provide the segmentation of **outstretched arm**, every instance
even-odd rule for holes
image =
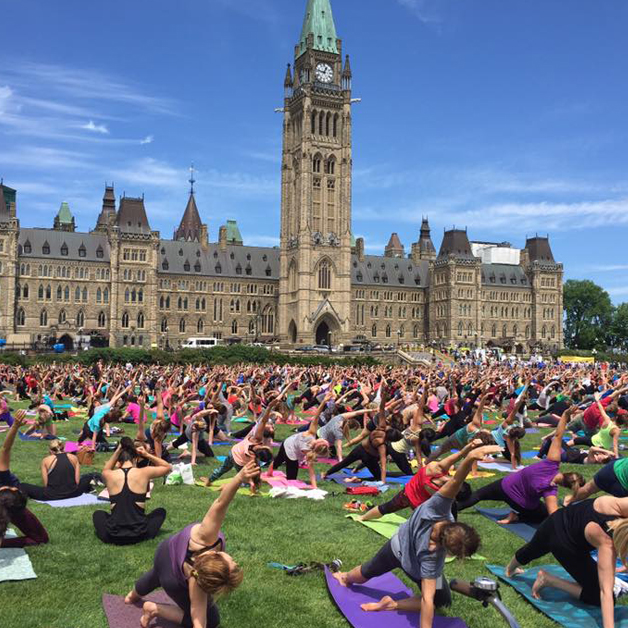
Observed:
[[[26,415],[25,410],[21,410],[16,413],[14,422],[7,434],[1,449],[0,450],[0,471],[8,471],[10,468],[10,458],[11,450],[20,427],[24,424]]]
[[[442,497],[453,499],[454,500],[467,476],[471,470],[474,462],[482,460],[486,456],[501,452],[501,448],[495,445],[491,445],[478,448],[472,451],[464,460],[458,468],[455,474],[438,492]]]
[[[255,462],[249,462],[230,482],[225,485],[218,498],[213,503],[206,514],[201,523],[199,534],[200,542],[210,545],[216,541],[221,528],[229,506],[241,484],[249,481],[256,477],[261,471]]]
[[[566,409],[561,416],[558,426],[553,436],[551,445],[547,455],[547,459],[557,462],[561,462],[563,436],[567,425],[573,413],[577,410],[577,406],[572,406]]]

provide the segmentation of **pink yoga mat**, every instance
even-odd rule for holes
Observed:
[[[80,446],[77,442],[67,441],[65,443],[65,450],[64,448],[65,453],[74,453],[80,450]]]
[[[354,585],[350,587],[342,587],[326,567],[325,573],[329,591],[339,610],[353,628],[379,628],[384,625],[388,628],[415,628],[420,625],[420,614],[416,613],[394,611],[372,612],[366,612],[361,609],[361,604],[377,602],[387,595],[397,600],[413,596],[413,592],[409,589],[391,572],[370,580],[363,585]],[[458,618],[443,617],[434,615],[433,628],[468,628],[464,621]]]
[[[261,476],[261,480],[273,487],[292,487],[302,489],[311,489],[311,486],[299,480],[287,480],[285,474],[279,471],[276,471],[271,478],[265,472]]]
[[[124,597],[104,594],[102,598],[102,603],[108,622],[110,628],[138,628],[143,613],[142,608],[142,602],[132,605],[128,605],[124,604]],[[160,604],[176,606],[172,600],[161,590],[144,598],[144,601],[150,601]],[[178,625],[162,619],[151,622],[151,628],[176,628]]]

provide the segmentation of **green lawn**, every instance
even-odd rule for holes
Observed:
[[[292,564],[297,562],[343,560],[345,567],[352,567],[370,558],[383,545],[384,539],[365,527],[346,519],[342,507],[346,496],[328,496],[322,503],[305,500],[276,500],[235,496],[224,526],[229,551],[243,567],[245,576],[242,586],[233,594],[219,603],[224,626],[228,628],[301,626],[305,627],[340,628],[348,625],[328,596],[323,576],[318,573],[297,577],[290,577],[265,565],[270,561]],[[167,487],[157,484],[148,508],[165,507],[168,513],[162,534],[155,540],[132,547],[105,546],[96,539],[91,520],[93,507],[57,509],[33,502],[30,506],[49,531],[52,540],[48,545],[27,550],[39,578],[31,581],[0,584],[0,628],[105,628],[107,624],[101,605],[102,593],[126,594],[135,581],[151,564],[155,548],[167,536],[202,517],[216,494],[199,488],[183,486]],[[477,527],[484,540],[480,553],[496,564],[505,564],[522,544],[520,539],[471,511],[466,511],[460,519]],[[12,470],[25,482],[40,482],[39,463],[47,449],[45,443],[18,441],[13,449]],[[495,628],[506,624],[495,611],[456,594],[449,614],[462,617],[471,628]],[[512,589],[503,585],[501,594],[523,628],[548,628],[556,625],[537,611]],[[446,578],[472,579],[489,573],[481,563],[456,561],[446,567]],[[73,431],[83,423],[78,418],[58,425],[59,436],[75,441]],[[196,476],[205,475],[218,463],[212,462],[196,467]],[[526,437],[524,449],[530,449],[540,441],[539,434]],[[595,469],[575,465],[573,469],[592,477]],[[102,468],[106,455],[97,455],[95,466],[86,469]],[[325,482],[321,488],[338,492],[342,487]],[[289,428],[280,427],[278,437],[289,435]],[[473,480],[474,487],[493,480]],[[219,447],[218,453],[226,453],[229,448]]]

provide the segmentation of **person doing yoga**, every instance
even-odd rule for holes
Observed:
[[[469,557],[476,553],[480,544],[480,538],[475,529],[465,524],[455,522],[451,510],[455,498],[472,468],[474,462],[500,450],[497,446],[486,446],[473,450],[461,464],[452,478],[414,512],[412,516],[370,561],[347,572],[340,572],[333,575],[342,586],[359,585],[395,569],[402,569],[410,579],[418,585],[422,595],[399,600],[386,596],[376,603],[361,605],[364,611],[384,611],[395,610],[421,613],[420,628],[432,628],[435,608],[451,605],[451,593],[443,574],[445,559],[448,554],[460,558]]]
[[[26,507],[27,497],[20,487],[19,480],[10,472],[10,465],[11,451],[18,431],[25,421],[26,415],[24,410],[17,412],[13,423],[0,450],[0,548],[20,548],[48,543],[49,537],[44,527],[35,515]],[[23,535],[16,538],[6,538],[6,532],[9,524],[14,525]]]
[[[544,588],[556,588],[585,603],[601,608],[604,628],[614,628],[614,589],[616,562],[618,557],[624,564],[628,556],[628,499],[605,496],[580,502],[558,510],[541,524],[530,542],[518,550],[506,569],[506,577],[515,577],[525,572],[520,567],[551,553],[575,581],[559,578],[540,570],[532,589],[532,596],[541,600]],[[595,549],[598,553],[597,563],[591,555]]]
[[[596,473],[594,477],[577,491],[573,496],[567,496],[565,499],[565,506],[570,503],[584,500],[601,491],[620,498],[628,497],[628,458],[622,458],[618,460],[612,460],[604,465],[601,470]]]
[[[43,486],[22,483],[21,488],[27,496],[40,501],[51,501],[69,499],[91,491],[93,482],[100,482],[101,476],[97,473],[92,473],[81,475],[78,458],[73,454],[64,453],[64,444],[56,439],[49,442],[49,455],[42,460],[41,471]]]
[[[296,480],[298,476],[299,465],[304,462],[307,466],[311,487],[317,488],[316,476],[313,465],[317,457],[328,455],[329,450],[327,440],[316,437],[318,418],[328,402],[332,397],[332,393],[328,393],[319,406],[313,418],[307,431],[294,434],[284,440],[277,455],[271,464],[267,476],[272,477],[275,470],[286,463],[286,480]]]
[[[250,482],[261,473],[256,463],[250,462],[226,485],[208,510],[201,523],[191,524],[159,545],[156,552],[152,569],[139,578],[125,600],[129,605],[138,602],[158,588],[162,588],[178,606],[156,604],[151,602],[144,602],[141,626],[147,628],[154,618],[163,618],[185,628],[217,628],[221,621],[215,598],[234,590],[241,584],[243,577],[242,570],[230,555],[225,552],[225,542],[220,530],[231,502],[242,482]]]
[[[495,429],[490,432],[496,442],[501,448],[501,453],[503,457],[511,463],[513,469],[517,469],[521,464],[521,452],[520,439],[524,437],[526,433],[524,427],[515,425],[518,411],[524,401],[529,385],[526,381],[525,386],[512,406],[506,419]]]
[[[482,439],[474,439],[460,451],[440,461],[434,461],[421,468],[404,487],[401,491],[396,494],[391,500],[373,508],[360,517],[360,521],[367,521],[377,519],[385,515],[394,513],[407,508],[414,510],[433,496],[447,481],[449,477],[449,470],[462,459],[466,457],[472,450],[485,444]],[[469,497],[470,489],[467,484],[466,491],[461,490],[457,496],[457,503]]]
[[[574,493],[584,485],[585,480],[581,474],[572,472],[560,473],[562,439],[568,422],[577,409],[575,406],[565,411],[554,436],[546,459],[526,467],[519,471],[478,489],[466,500],[458,503],[459,510],[465,510],[482,501],[504,501],[510,506],[511,511],[506,518],[497,523],[509,524],[521,521],[532,523],[539,523],[558,509],[558,486],[569,488]]]
[[[117,449],[105,465],[102,474],[108,491],[111,504],[111,514],[104,511],[96,511],[93,515],[93,521],[97,537],[104,543],[119,545],[131,545],[157,536],[166,516],[166,511],[162,508],[157,508],[147,515],[145,511],[145,504],[151,480],[167,475],[172,469],[170,464],[150,454],[142,447],[136,449],[132,439],[123,436]],[[147,459],[152,466],[137,467],[137,462],[142,459]]]

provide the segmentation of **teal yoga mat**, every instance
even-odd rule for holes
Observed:
[[[542,591],[542,600],[537,600],[531,596],[532,587],[540,568],[551,574],[564,579],[573,580],[563,568],[557,565],[549,565],[538,567],[528,570],[525,574],[511,578],[506,578],[503,567],[492,565],[487,565],[489,570],[520,593],[535,607],[553,620],[566,628],[603,628],[601,609],[587,605],[559,590],[547,588]],[[628,607],[615,606],[615,628],[628,628]]]

